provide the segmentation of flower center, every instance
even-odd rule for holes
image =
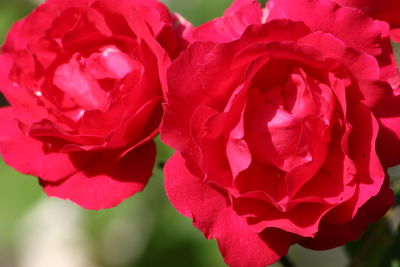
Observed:
[[[74,54],[68,62],[59,66],[55,71],[54,75],[53,82],[59,89],[82,109],[87,110],[98,110],[103,111],[107,110],[109,103],[109,93],[107,89],[103,87],[101,81],[105,79],[110,80],[116,80],[123,79],[129,73],[138,67],[138,63],[133,59],[114,46],[106,46],[86,58],[78,53]]]

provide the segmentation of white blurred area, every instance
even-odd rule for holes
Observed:
[[[86,222],[89,212],[70,202],[54,198],[43,198],[35,204],[16,226],[16,231],[14,240],[16,267],[81,267],[124,266],[135,261],[143,254],[153,229],[154,218],[152,212],[144,212],[147,207],[139,208],[133,207],[128,211],[113,218],[101,227],[101,232],[97,237],[89,236],[87,227],[92,228],[91,222]],[[106,211],[90,211],[96,216],[107,216],[111,215]]]
[[[333,249],[322,251],[318,251],[306,249],[298,245],[295,245],[290,248],[289,253],[290,259],[296,266],[321,267],[335,267],[348,266],[349,262],[348,256],[344,250],[344,247],[340,247]]]
[[[145,249],[152,229],[152,224],[151,220],[147,225],[143,225],[143,220],[136,220],[133,218],[126,220],[122,218],[117,218],[109,225],[104,233],[101,244],[102,255],[104,263],[108,266],[124,266],[130,262],[134,262],[141,256]]]
[[[82,228],[81,217],[82,219],[82,210],[71,203],[52,198],[45,198],[37,203],[37,205],[25,216],[17,227],[15,246],[17,263],[17,267],[98,267],[90,256],[91,254],[88,239]]]

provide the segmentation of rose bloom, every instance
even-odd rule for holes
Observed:
[[[394,41],[400,42],[400,0],[335,0],[342,5],[357,8],[374,18],[385,21],[390,24],[393,29],[391,35]]]
[[[311,249],[326,249],[335,247],[358,238],[368,225],[383,216],[393,202],[393,195],[388,186],[386,168],[400,162],[400,155],[386,153],[387,149],[397,150],[400,144],[397,118],[400,114],[396,87],[399,78],[388,38],[389,27],[386,23],[374,20],[355,9],[342,7],[328,0],[270,0],[268,9],[262,9],[256,0],[237,0],[225,13],[223,17],[204,24],[192,32],[193,43],[172,64],[168,71],[169,85],[165,114],[161,128],[161,140],[178,150],[165,166],[167,196],[179,212],[193,220],[193,224],[209,239],[216,238],[224,260],[229,266],[256,267],[271,264],[287,253],[289,246],[296,243]]]
[[[161,104],[166,88],[166,70],[172,58],[176,57],[186,43],[181,37],[184,27],[178,20],[162,3],[152,0],[121,0],[116,2],[112,0],[48,0],[24,19],[16,23],[9,33],[0,57],[0,89],[11,105],[0,110],[0,153],[6,163],[23,173],[38,176],[47,195],[71,200],[85,208],[93,209],[110,208],[135,193],[142,190],[151,175],[155,156],[155,145],[152,138],[157,134],[163,111]]]

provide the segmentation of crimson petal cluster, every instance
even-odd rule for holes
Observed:
[[[2,49],[0,60],[1,71],[0,75],[1,91],[12,106],[0,109],[0,152],[6,162],[21,172],[37,176],[48,195],[72,200],[85,208],[94,209],[109,208],[142,189],[151,175],[155,156],[155,146],[152,139],[157,133],[163,112],[161,104],[166,90],[166,70],[170,63],[187,44],[182,37],[185,27],[174,14],[170,13],[163,4],[153,0],[142,1],[130,0],[115,1],[101,0],[48,0],[12,28]]]
[[[264,10],[255,0],[237,0],[223,16],[203,25],[191,32],[192,43],[168,69],[169,88],[165,113],[161,129],[162,140],[177,150],[165,167],[165,184],[168,197],[176,209],[193,220],[193,224],[202,231],[207,238],[216,238],[225,262],[231,266],[254,267],[271,264],[287,253],[289,246],[296,243],[311,249],[329,249],[358,238],[368,225],[383,216],[393,202],[393,195],[388,186],[386,168],[400,163],[400,156],[385,152],[399,145],[397,121],[399,114],[398,86],[399,76],[390,46],[389,27],[386,23],[374,20],[358,10],[342,6],[330,0],[270,0]]]

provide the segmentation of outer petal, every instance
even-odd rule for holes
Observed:
[[[390,35],[391,39],[395,42],[400,42],[400,28],[395,28],[397,29],[392,29],[390,33]]]
[[[296,21],[302,21],[313,31],[320,31],[332,34],[350,46],[372,55],[377,55],[381,53],[381,49],[379,45],[380,39],[382,35],[382,25],[376,22],[368,16],[354,9],[350,8],[342,7],[332,1],[328,0],[272,0],[267,3],[270,10],[268,20],[280,18],[287,18]]]
[[[281,257],[286,254],[287,254],[288,247],[294,243],[294,236],[277,228],[269,228],[258,234],[251,229],[244,221],[243,218],[239,217],[231,208],[226,208],[219,216],[213,228],[212,236],[217,239],[219,248],[227,264],[233,267],[262,267],[274,263]]]
[[[381,125],[377,141],[377,150],[378,154],[383,166],[387,167],[391,167],[396,165],[400,163],[400,117],[394,117],[392,118],[381,118],[380,121]]]
[[[268,20],[280,19],[284,18],[303,22],[309,27],[312,32],[322,32],[331,34],[342,41],[348,46],[373,56],[377,59],[380,67],[380,78],[392,84],[397,75],[397,67],[391,47],[389,37],[389,24],[375,20],[357,9],[341,6],[330,0],[272,0],[267,3],[270,10]]]
[[[11,50],[20,50],[24,49],[34,40],[44,32],[50,28],[52,22],[58,15],[59,10],[57,6],[47,4],[38,6],[27,18],[21,20],[15,24],[13,26],[9,32],[6,40],[2,49],[3,52],[7,52]]]
[[[400,96],[398,92],[397,95],[389,98],[379,104],[374,111],[380,123],[380,128],[377,140],[377,151],[380,159],[384,167],[389,167],[394,166],[400,163]]]
[[[342,225],[333,224],[328,222],[322,223],[318,232],[314,238],[307,239],[299,243],[303,246],[312,249],[322,250],[336,247],[357,239],[358,239],[365,230],[368,225],[376,221],[382,217],[392,205],[394,200],[393,192],[389,188],[388,184],[385,183],[378,195],[372,198],[363,206],[359,210],[355,218],[346,224]]]
[[[210,231],[218,214],[228,206],[228,201],[224,194],[219,192],[206,184],[199,178],[195,176],[186,168],[184,160],[178,151],[167,162],[164,168],[166,193],[173,206],[182,214],[187,217],[193,219],[193,224],[203,232],[207,238],[209,237]]]
[[[168,102],[165,108],[165,112],[161,128],[161,137],[163,141],[179,151],[184,152],[185,148],[192,147],[190,134],[189,130],[190,126],[191,117],[198,105],[200,105],[203,98],[203,86],[197,74],[199,70],[194,70],[192,66],[198,66],[204,60],[204,54],[210,53],[216,44],[208,43],[195,43],[192,47],[185,51],[181,55],[171,66],[168,71],[169,88],[168,97]]]
[[[13,112],[18,118],[24,122],[30,123],[39,121],[48,117],[48,111],[43,107],[38,105],[38,103],[35,97],[22,87],[16,83],[13,83],[9,78],[10,72],[12,68],[13,64],[13,57],[8,54],[2,53],[0,56],[0,90],[4,95],[7,100],[13,107]]]
[[[372,0],[335,0],[342,5],[347,6],[358,8],[372,17],[381,20],[386,21],[390,24],[395,27],[400,27],[400,18],[399,14],[400,6],[400,1],[396,0],[378,0],[380,1]]]
[[[23,173],[41,177],[44,180],[54,182],[67,177],[76,172],[80,168],[88,163],[92,158],[90,154],[85,156],[81,153],[74,153],[70,154],[64,153],[52,152],[50,146],[47,146],[41,141],[28,136],[24,136],[19,128],[17,120],[14,119],[12,107],[0,108],[0,153],[6,163]]]
[[[155,157],[155,145],[153,141],[143,146],[130,152],[121,159],[117,160],[115,156],[113,161],[109,159],[112,158],[112,152],[99,153],[97,158],[85,169],[80,171],[63,181],[56,183],[50,183],[42,180],[41,182],[47,195],[70,200],[87,209],[92,209],[97,210],[106,208],[110,208],[117,205],[125,199],[142,190],[146,184],[151,175]]]
[[[244,220],[235,213],[229,205],[228,201],[224,194],[211,186],[203,183],[201,179],[193,175],[185,166],[184,160],[179,153],[175,153],[172,158],[170,158],[165,167],[165,184],[168,197],[174,206],[179,212],[188,217],[192,218],[193,224],[201,230],[208,239],[216,238],[221,252],[224,257],[226,263],[231,266],[242,267],[259,267],[271,264],[276,261],[287,252],[288,247],[294,242],[292,235],[277,229],[271,228],[259,234],[251,230]]]

